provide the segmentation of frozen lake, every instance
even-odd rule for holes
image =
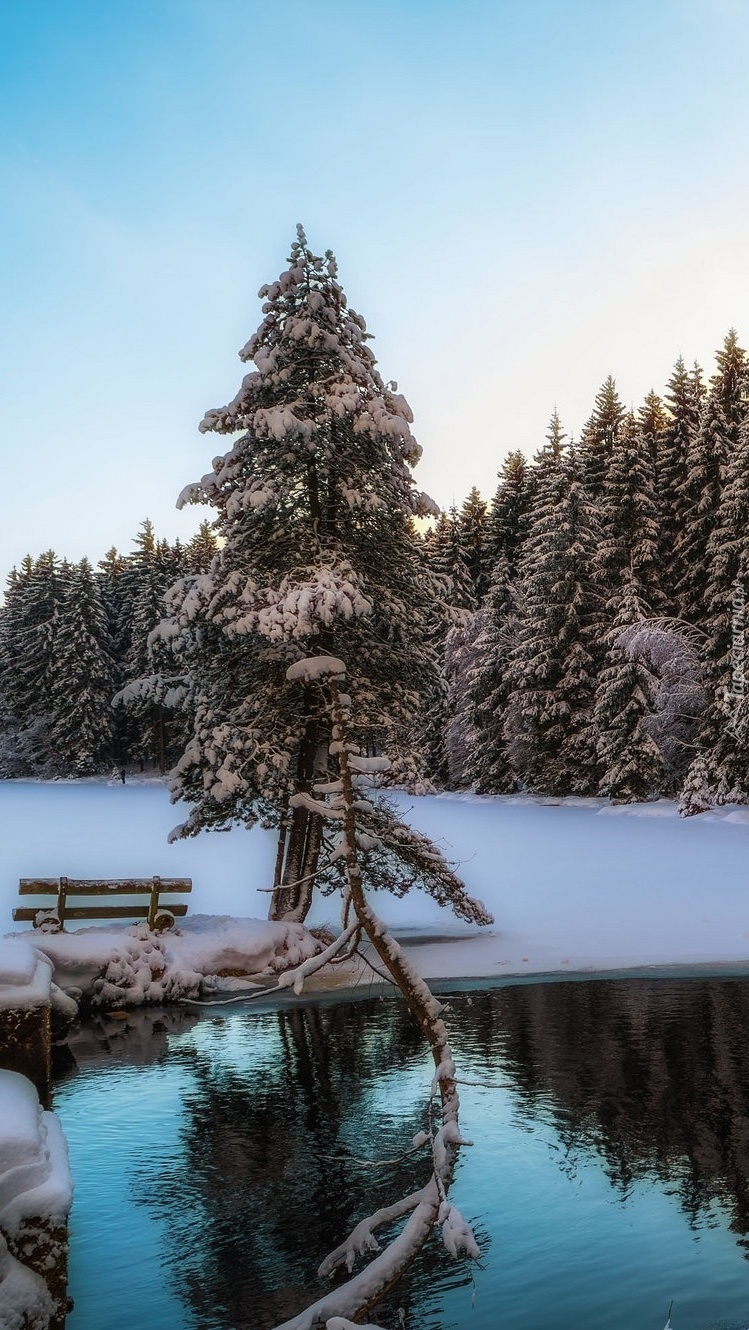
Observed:
[[[436,839],[446,854],[457,861],[469,892],[485,901],[497,923],[471,942],[420,946],[417,963],[430,977],[478,976],[696,966],[749,968],[749,913],[747,909],[747,864],[749,860],[749,808],[727,808],[696,818],[680,820],[672,803],[612,807],[604,800],[535,801],[522,798],[479,798],[463,794],[414,798],[399,793],[396,800],[411,823]],[[239,828],[167,844],[168,831],[187,815],[186,805],[171,806],[164,785],[151,782],[0,782],[0,933],[9,928],[20,876],[192,876],[194,884],[189,912],[266,918],[276,844],[272,832]],[[385,893],[375,897],[376,908],[396,927],[422,929],[433,935],[451,931],[455,919],[423,892],[415,890],[400,901]],[[339,912],[338,894],[317,901],[311,921],[336,923]]]

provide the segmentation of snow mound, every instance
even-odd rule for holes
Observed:
[[[0,1279],[0,1325],[3,1330],[45,1330],[61,1311],[46,1283],[46,1276],[65,1264],[67,1219],[72,1201],[72,1181],[69,1168],[67,1146],[59,1123],[54,1114],[42,1110],[32,1083],[19,1073],[4,1069],[0,1071]]]
[[[300,923],[273,922],[227,916],[194,915],[170,933],[152,933],[144,923],[128,927],[91,927],[70,932],[36,935],[33,949],[28,942],[28,934],[12,936],[2,944],[10,974],[27,975],[30,965],[28,953],[35,954],[47,971],[49,988],[49,965],[53,966],[55,982],[63,992],[84,998],[95,1006],[132,1007],[197,997],[207,988],[221,987],[222,978],[271,978],[319,953],[322,944]],[[0,968],[0,995],[4,972]]]
[[[0,1009],[26,1010],[44,1005],[50,1000],[52,967],[47,957],[43,955],[28,940],[27,934],[25,940],[20,943],[0,940]]]
[[[67,1156],[67,1148],[55,1114],[41,1110],[35,1088],[24,1076],[9,1070],[0,1070],[0,1101],[3,1107],[0,1122],[0,1229],[7,1237],[14,1238],[28,1218],[43,1219],[55,1224],[65,1224],[72,1200],[72,1185]]]

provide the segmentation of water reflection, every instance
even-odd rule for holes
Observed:
[[[414,1188],[425,1168],[411,1160],[381,1171],[351,1165],[352,1158],[396,1157],[424,1122],[424,1090],[429,1081],[419,1032],[392,1003],[376,1001],[345,1006],[299,1008],[258,1017],[254,1013],[204,1022],[196,1036],[181,1041],[172,1054],[190,1076],[175,1157],[158,1169],[159,1177],[142,1175],[136,1194],[169,1221],[180,1263],[174,1273],[199,1325],[261,1330],[296,1313],[317,1293],[315,1273],[319,1261],[363,1215]],[[388,1105],[386,1087],[396,1087],[397,1107]],[[395,1073],[412,1070],[412,1088]],[[468,1281],[472,1274],[464,1267],[458,1277]]]
[[[532,1118],[549,1113],[571,1160],[577,1152],[595,1151],[603,1160],[610,1181],[626,1199],[635,1180],[652,1173],[673,1190],[693,1226],[710,1213],[716,1198],[729,1210],[731,1228],[745,1247],[749,1223],[749,986],[745,980],[705,981],[621,980],[522,986],[452,1000],[456,1014],[462,1008],[461,1042],[474,1067],[490,1076],[500,1059],[518,1094],[518,1114]]]
[[[462,1089],[464,1127],[476,1140],[476,1150],[463,1152],[454,1199],[478,1228],[485,1269],[448,1262],[436,1240],[374,1317],[380,1324],[412,1330],[447,1330],[471,1322],[472,1330],[586,1330],[623,1330],[662,1325],[671,1296],[677,1298],[677,1330],[745,1327],[749,1319],[745,1253],[749,1228],[749,982],[630,980],[518,986],[450,994],[449,1028],[462,1073],[479,1084]],[[374,1000],[262,1012],[233,1010],[205,1019],[160,1012],[88,1035],[76,1048],[80,1069],[58,1092],[64,1122],[81,1120],[103,1059],[109,1068],[107,1093],[110,1117],[120,1096],[122,1132],[127,1131],[135,1096],[147,1104],[157,1074],[180,1086],[178,1110],[154,1124],[154,1144],[144,1140],[146,1112],[136,1115],[137,1164],[127,1182],[134,1206],[155,1219],[161,1273],[185,1311],[181,1330],[262,1330],[292,1315],[320,1292],[314,1274],[319,1261],[361,1217],[421,1182],[424,1164],[407,1160],[383,1171],[357,1167],[351,1158],[393,1158],[423,1123],[430,1062],[409,1016],[396,1001]],[[73,1148],[79,1206],[96,1205],[95,1152],[83,1131]],[[71,1330],[99,1330],[100,1320],[71,1319]],[[89,1150],[93,1183],[81,1177]]]

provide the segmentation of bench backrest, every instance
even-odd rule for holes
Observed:
[[[19,896],[54,897],[53,903],[38,906],[18,907],[13,911],[13,920],[19,922],[35,922],[39,914],[49,911],[58,917],[61,927],[68,919],[115,919],[138,918],[147,919],[150,927],[154,926],[160,912],[166,911],[176,917],[185,917],[188,907],[185,902],[171,902],[162,904],[161,899],[164,895],[189,894],[192,888],[192,880],[188,878],[165,878],[155,876],[149,879],[112,879],[36,878],[20,879]],[[142,896],[147,899],[126,904],[102,903],[102,898]],[[71,905],[67,902],[72,898],[79,903]]]

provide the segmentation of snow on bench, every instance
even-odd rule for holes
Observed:
[[[186,878],[165,878],[155,876],[149,879],[111,879],[38,878],[20,879],[19,895],[54,898],[54,905],[20,906],[13,909],[13,921],[18,922],[32,922],[35,927],[51,931],[63,928],[68,920],[114,919],[147,919],[149,928],[159,930],[171,927],[175,917],[185,917],[188,907],[186,902],[170,902],[168,906],[161,903],[161,896],[191,893],[193,880]],[[101,903],[103,899],[119,896],[147,896],[149,900],[131,901],[126,904]],[[71,897],[78,903],[68,904]]]

